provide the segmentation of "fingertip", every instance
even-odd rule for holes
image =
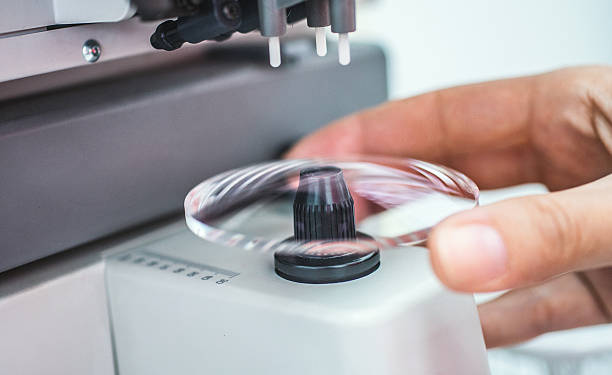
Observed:
[[[455,218],[451,218],[437,226],[431,234],[428,243],[431,253],[432,265],[435,273],[444,284],[454,290],[465,292],[472,292],[489,291],[491,283],[505,274],[508,267],[508,253],[501,236],[494,227],[481,222],[463,222]]]
[[[469,285],[464,285],[460,280],[456,280],[450,273],[448,268],[445,264],[446,260],[442,254],[444,253],[440,249],[444,246],[441,240],[446,230],[439,224],[430,234],[427,242],[427,246],[430,251],[430,257],[433,270],[437,277],[444,285],[453,290],[460,292],[470,292]]]

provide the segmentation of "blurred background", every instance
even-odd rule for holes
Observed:
[[[362,0],[359,5],[358,18],[358,32],[354,34],[354,39],[373,41],[384,45],[389,59],[390,93],[392,98],[409,96],[437,88],[478,81],[536,73],[568,66],[588,64],[612,64],[612,0],[524,0],[502,1],[480,0]]]
[[[411,96],[435,89],[480,81],[533,74],[570,66],[612,63],[612,0],[524,0],[502,1],[480,0],[361,0],[358,15],[358,32],[354,34],[353,39],[378,43],[385,48],[388,59],[390,97],[394,99]],[[492,375],[532,375],[548,374],[595,375],[612,374],[612,326],[598,326],[549,334],[516,347],[489,351]],[[482,203],[486,204],[509,197],[546,192],[544,186],[532,184],[504,190],[483,193]],[[476,295],[477,302],[487,301],[496,295]]]

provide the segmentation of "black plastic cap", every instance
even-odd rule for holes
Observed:
[[[299,241],[332,240],[356,240],[356,234],[354,212],[354,203],[347,186],[341,169],[334,167],[319,167],[302,170],[300,174],[300,180],[293,205],[294,221],[294,240]]]
[[[156,49],[164,50],[169,51],[173,51],[179,48],[183,45],[184,41],[183,41],[176,37],[178,25],[176,21],[169,20],[164,22],[158,26],[155,32],[150,38],[150,42],[152,46]]]

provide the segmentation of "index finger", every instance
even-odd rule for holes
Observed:
[[[353,154],[369,154],[416,158],[450,165],[471,175],[483,185],[491,187],[534,180],[531,169],[524,166],[533,162],[528,145],[529,138],[530,104],[535,77],[525,77],[471,85],[441,90],[403,100],[391,102],[379,107],[346,117],[302,140],[286,156],[292,158],[318,156],[335,156]]]

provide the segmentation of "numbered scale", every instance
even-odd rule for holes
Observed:
[[[150,250],[144,248],[130,251],[115,256],[116,261],[132,264],[136,267],[143,267],[162,272],[174,274],[181,277],[189,278],[194,280],[207,281],[219,285],[223,285],[227,283],[232,279],[240,275],[239,273],[201,263],[184,260],[176,257],[158,254]]]

